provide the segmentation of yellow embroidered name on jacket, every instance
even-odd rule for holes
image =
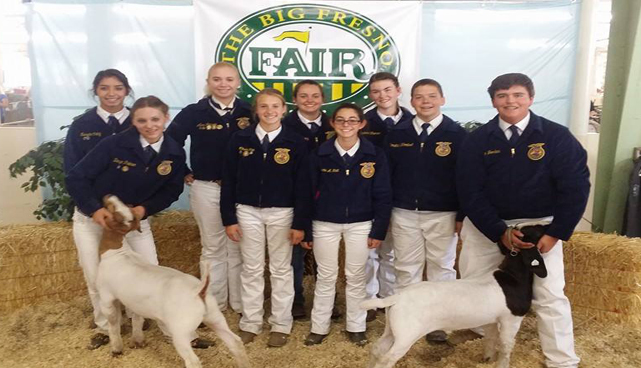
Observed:
[[[393,148],[414,147],[414,143],[390,143],[390,147]]]
[[[498,154],[502,151],[497,149],[495,150],[489,150],[484,152],[484,156],[496,154]]]
[[[102,132],[80,132],[80,137],[84,140],[90,140],[92,136],[93,137],[100,137],[102,136]]]
[[[334,168],[321,168],[321,172],[326,173],[336,173],[340,172],[340,169]]]
[[[361,135],[368,135],[372,136],[381,135],[381,132],[373,131],[363,131],[362,130]]]

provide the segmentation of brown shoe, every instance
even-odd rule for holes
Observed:
[[[368,310],[367,313],[366,322],[372,322],[372,321],[376,320],[377,314],[377,310],[375,309],[370,309],[372,310]]]
[[[191,341],[191,347],[195,349],[206,349],[216,344],[213,341],[201,338],[197,338]]]
[[[91,337],[89,345],[87,347],[88,350],[94,350],[102,346],[109,344],[109,336],[105,334],[101,333],[96,333],[98,334],[95,334]]]
[[[431,332],[426,335],[426,340],[428,343],[435,344],[443,344],[447,343],[447,335],[444,331],[440,330],[436,330]]]
[[[318,334],[314,333],[310,333],[307,337],[304,342],[304,345],[309,346],[321,344],[323,341],[327,336],[327,335]]]
[[[368,341],[366,337],[365,332],[349,332],[348,330],[347,334],[350,341],[356,345],[361,347],[367,344],[369,342]]]
[[[244,344],[248,344],[254,341],[254,340],[257,335],[253,333],[247,331],[243,331],[241,330],[239,334],[239,336]]]
[[[292,309],[292,316],[294,320],[303,320],[307,318],[307,316],[304,305],[300,304],[293,304]]]
[[[284,346],[287,342],[288,338],[288,334],[277,332],[271,332],[269,336],[269,339],[267,345],[270,347],[280,347]]]

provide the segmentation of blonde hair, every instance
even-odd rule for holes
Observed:
[[[230,69],[234,70],[238,78],[240,78],[239,72],[236,66],[230,63],[222,61],[221,61],[214,64],[208,69],[206,81],[208,80],[210,75],[215,69],[225,67],[232,68]],[[210,91],[207,83],[206,83],[203,89],[204,92],[206,96],[212,96],[212,92]]]
[[[283,105],[286,105],[286,101],[282,93],[278,90],[271,88],[265,88],[255,95],[254,101],[253,102],[253,106],[254,112],[259,99],[259,98],[263,96],[272,96],[276,97],[281,101]]]

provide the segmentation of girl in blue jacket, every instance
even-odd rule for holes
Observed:
[[[95,284],[99,260],[98,247],[107,220],[112,216],[102,205],[102,197],[107,194],[117,195],[124,203],[132,206],[132,210],[138,218],[145,218],[166,208],[179,197],[183,189],[183,178],[185,167],[185,155],[183,149],[169,137],[163,136],[164,127],[169,118],[167,105],[155,96],[148,96],[135,102],[130,112],[134,129],[129,129],[119,134],[109,136],[102,140],[67,173],[66,186],[78,209],[74,215],[73,232],[81,267],[82,267],[94,310],[94,320],[97,326],[97,334],[93,337],[89,348],[94,349],[108,342],[106,317],[100,310],[100,300]],[[140,226],[142,232],[130,232],[125,237],[126,244],[152,264],[158,264],[156,249],[148,220],[142,220]]]
[[[271,287],[271,315],[269,319],[271,330],[268,345],[274,347],[285,346],[293,324],[292,307],[294,298],[292,261],[292,245],[299,244],[303,238],[303,230],[309,226],[309,197],[308,186],[302,184],[307,149],[305,139],[280,123],[286,109],[285,100],[280,92],[274,89],[264,89],[255,96],[254,108],[259,124],[237,132],[232,137],[228,145],[223,172],[221,199],[221,215],[227,234],[232,241],[239,242],[242,258],[241,285],[242,317],[240,321],[240,336],[244,343],[250,343],[262,330],[263,323],[264,279],[265,250],[268,250]]]
[[[308,234],[302,246],[313,250],[318,266],[313,308],[311,332],[305,341],[306,345],[320,344],[329,332],[338,270],[339,241],[344,238],[345,246],[346,306],[346,328],[350,341],[360,346],[366,344],[366,311],[359,309],[359,303],[366,298],[366,279],[365,268],[370,250],[378,247],[385,238],[391,211],[391,188],[387,161],[383,150],[366,139],[359,139],[359,133],[366,125],[362,109],[354,104],[342,104],[333,114],[331,124],[336,132],[336,137],[322,144],[316,152],[310,156],[311,184],[314,198],[312,234]]]

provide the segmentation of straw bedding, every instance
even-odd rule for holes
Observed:
[[[123,357],[111,358],[107,346],[91,352],[85,348],[92,333],[88,326],[91,320],[91,308],[76,257],[69,224],[52,223],[39,225],[0,227],[0,367],[179,367],[183,362],[155,326],[145,333],[149,346],[135,350],[126,348]],[[641,282],[641,240],[601,234],[578,233],[564,245],[568,296],[573,302],[577,352],[582,358],[582,367],[641,367],[641,317],[639,289]],[[296,322],[289,343],[282,349],[266,349],[267,333],[263,333],[255,342],[247,346],[250,359],[255,367],[330,367],[334,368],[366,366],[368,349],[357,348],[348,342],[344,334],[344,320],[334,323],[329,339],[319,346],[305,347],[302,343],[310,327],[308,322]],[[200,250],[197,228],[189,213],[173,212],[154,219],[152,225],[161,263],[197,275]],[[432,346],[420,340],[399,363],[397,367],[491,367],[491,364],[481,364],[482,349],[480,340],[449,346]],[[543,359],[535,328],[535,318],[528,315],[518,336],[513,356],[513,367],[543,367]],[[197,352],[205,367],[233,367],[229,354],[219,341],[216,347]],[[382,334],[385,316],[379,314],[378,320],[368,324],[368,336],[372,341]],[[230,327],[237,332],[238,316],[230,312],[225,312]],[[307,276],[305,282],[308,301],[312,299],[313,277]],[[216,338],[210,330],[198,330],[203,337]],[[339,295],[339,304],[344,307],[344,302]],[[125,333],[125,344],[130,337]],[[453,339],[461,336],[456,332]]]

